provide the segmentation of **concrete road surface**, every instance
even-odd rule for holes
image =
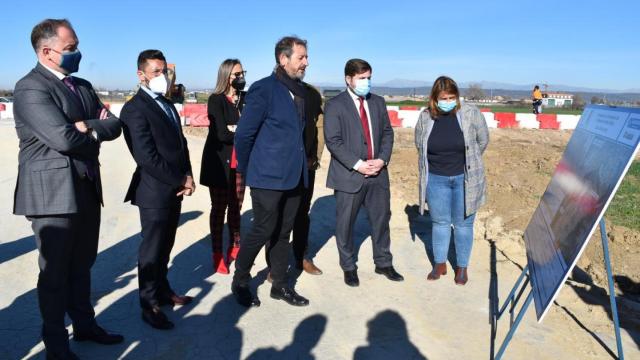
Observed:
[[[184,199],[181,223],[172,256],[169,278],[175,290],[195,297],[195,304],[166,310],[176,327],[169,331],[157,331],[141,321],[137,292],[137,248],[140,242],[138,210],[122,201],[135,165],[122,138],[102,145],[101,157],[105,204],[102,215],[99,255],[93,270],[93,298],[99,324],[126,337],[123,344],[108,346],[71,342],[72,349],[83,359],[391,359],[488,359],[491,351],[491,337],[489,289],[492,263],[497,266],[499,294],[504,298],[520,270],[499,254],[494,254],[486,241],[476,240],[470,271],[470,281],[466,287],[455,286],[451,273],[436,282],[426,282],[426,274],[431,269],[426,251],[429,235],[429,221],[404,211],[406,204],[393,202],[392,249],[396,269],[405,276],[405,282],[395,283],[374,273],[371,245],[366,217],[361,213],[354,235],[361,245],[359,265],[360,287],[351,289],[344,284],[334,239],[336,209],[332,191],[324,187],[328,158],[325,150],[322,169],[318,172],[316,190],[312,207],[311,248],[316,263],[325,273],[319,277],[292,272],[298,292],[310,299],[309,307],[298,308],[270,299],[263,253],[255,261],[253,285],[262,301],[262,307],[247,309],[237,305],[230,293],[231,275],[212,274],[210,239],[208,235],[209,197],[207,188],[200,186],[192,197]],[[29,224],[25,218],[12,215],[13,192],[16,180],[18,143],[11,123],[3,122],[0,127],[0,255],[0,359],[44,358],[43,344],[40,340],[40,320],[35,287],[37,279],[37,252]],[[508,359],[608,358],[609,354],[573,321],[561,329],[536,324],[532,309],[527,315],[507,354]],[[188,137],[195,175],[199,175],[203,138]],[[586,356],[563,338],[566,331],[577,332],[579,340],[593,348]],[[248,230],[251,220],[251,202],[248,189],[243,208],[243,232]],[[638,356],[637,345],[626,335],[628,357]],[[606,334],[601,336],[615,350],[612,336]],[[506,324],[502,324],[497,338],[504,336]]]

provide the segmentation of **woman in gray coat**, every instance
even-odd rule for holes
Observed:
[[[447,273],[446,263],[452,227],[456,254],[455,284],[464,285],[468,281],[467,269],[473,242],[473,225],[476,211],[485,202],[486,184],[482,155],[488,145],[489,133],[484,117],[474,105],[461,104],[458,86],[451,78],[440,76],[433,84],[428,103],[428,108],[421,113],[415,129],[415,143],[419,153],[419,194],[420,214],[424,213],[426,199],[432,221],[432,234],[434,261],[434,267],[428,276],[428,280],[436,280]]]

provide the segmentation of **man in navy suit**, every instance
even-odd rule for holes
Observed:
[[[265,244],[269,243],[269,253],[273,283],[270,296],[296,306],[306,306],[310,302],[289,287],[287,275],[288,256],[290,249],[289,238],[300,202],[303,187],[307,188],[308,176],[303,136],[305,120],[305,88],[301,81],[308,65],[306,41],[295,37],[283,37],[275,46],[275,56],[277,65],[271,76],[262,79],[253,84],[247,93],[245,106],[235,136],[235,145],[238,164],[236,169],[242,174],[251,190],[252,205],[254,212],[253,226],[249,234],[242,238],[232,286],[232,291],[240,304],[246,306],[259,306],[260,300],[250,292],[248,285],[251,279],[250,271],[256,257]]]
[[[123,124],[125,140],[137,166],[132,178],[125,200],[139,207],[142,240],[139,248],[138,267],[139,294],[142,311],[142,319],[154,328],[163,330],[172,329],[174,325],[159,308],[163,305],[185,305],[192,301],[191,297],[177,295],[171,288],[167,279],[169,257],[174,243],[180,215],[183,195],[190,196],[195,190],[187,142],[182,132],[179,115],[174,106],[165,96],[171,85],[167,78],[167,64],[163,53],[158,50],[145,50],[139,54],[137,63],[140,88],[137,93],[122,109],[120,119]]]

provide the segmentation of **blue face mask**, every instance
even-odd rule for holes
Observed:
[[[456,100],[449,101],[445,100],[438,100],[438,101],[437,105],[440,110],[446,113],[447,113],[453,110],[457,105],[457,104]]]
[[[367,96],[369,94],[371,86],[370,83],[370,79],[357,79],[355,88],[353,90],[356,95],[363,97]]]
[[[76,50],[71,52],[66,52],[60,53],[61,59],[59,66],[63,69],[69,74],[77,72],[79,68],[79,64],[82,57],[80,50]]]

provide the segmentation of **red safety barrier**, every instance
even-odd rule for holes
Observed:
[[[419,110],[419,107],[417,106],[401,106],[400,105],[399,110]]]
[[[0,104],[0,111],[6,111],[6,105],[4,104]]]
[[[491,112],[493,111],[489,108],[480,108],[480,111],[483,112]]]
[[[189,126],[198,127],[208,127],[210,122],[209,121],[207,111],[207,104],[185,104],[182,112]]]
[[[558,129],[560,128],[560,124],[557,120],[557,115],[555,114],[537,114],[537,119],[540,123],[540,129]]]
[[[498,128],[516,128],[518,127],[518,123],[516,120],[516,114],[514,113],[510,113],[496,112],[495,115],[495,120],[498,121]]]
[[[398,112],[394,110],[388,110],[388,114],[390,119],[391,126],[394,127],[402,127],[402,121],[403,119],[398,117]]]

